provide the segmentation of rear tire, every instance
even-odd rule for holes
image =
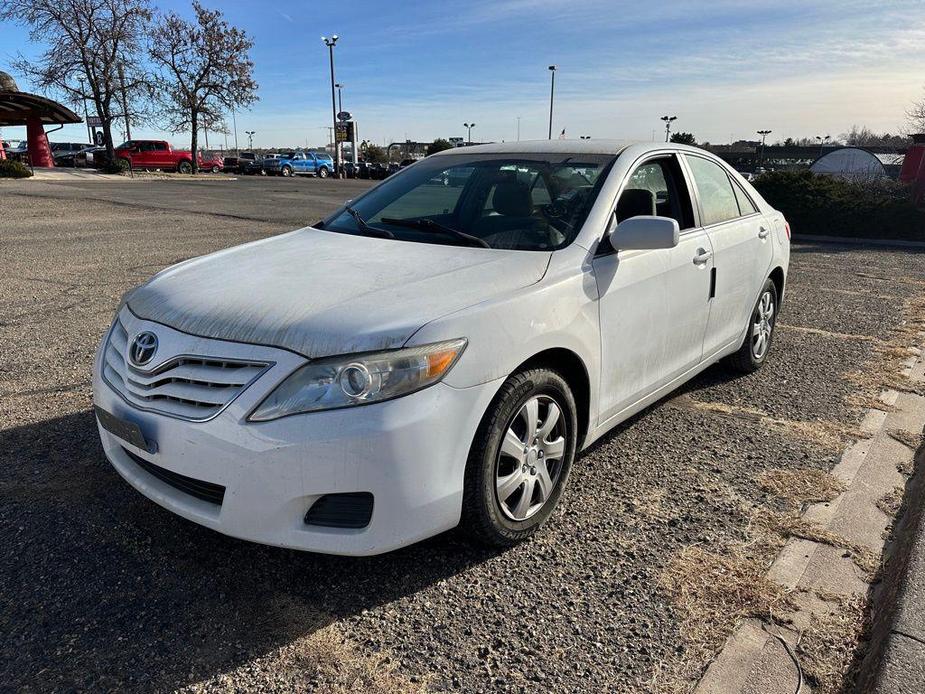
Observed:
[[[178,165],[178,172],[185,175],[192,173],[192,166],[191,162],[187,161],[181,161]]]
[[[215,165],[210,169],[213,174],[216,174],[220,172],[221,170],[221,168],[219,166]]]
[[[281,175],[284,177],[291,177],[292,175],[292,171],[291,167],[287,166],[283,166],[281,169]]]
[[[760,295],[750,316],[745,338],[738,351],[727,358],[727,363],[732,369],[741,373],[751,373],[757,371],[767,359],[771,347],[778,309],[778,300],[776,286],[769,278],[762,288]]]
[[[508,379],[493,400],[482,420],[471,448],[466,469],[461,525],[464,531],[482,543],[497,547],[509,547],[532,536],[553,512],[565,487],[577,445],[577,410],[572,392],[562,376],[551,370],[539,368],[517,373]]]

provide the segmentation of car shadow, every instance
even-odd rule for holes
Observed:
[[[343,558],[278,549],[232,539],[177,517],[141,496],[119,477],[103,456],[92,412],[86,411],[0,432],[2,474],[0,528],[4,538],[0,552],[0,621],[5,635],[0,680],[13,690],[171,690],[222,673],[314,632],[336,620],[399,599],[494,556],[451,532],[397,552],[370,558]]]

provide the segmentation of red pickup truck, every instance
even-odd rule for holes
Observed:
[[[118,146],[115,150],[116,160],[135,169],[150,169],[173,170],[186,174],[192,172],[192,156],[189,150],[175,150],[167,141],[149,140],[130,140]],[[200,169],[208,168],[201,155],[198,158],[198,165]]]

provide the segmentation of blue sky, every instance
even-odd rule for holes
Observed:
[[[585,0],[343,1],[333,2],[235,0],[203,2],[252,34],[260,100],[250,111],[237,114],[238,139],[244,146],[244,130],[256,130],[255,146],[322,145],[331,115],[327,51],[319,36],[337,33],[336,78],[345,84],[344,105],[358,120],[360,137],[380,142],[466,135],[461,123],[474,121],[473,140],[515,140],[519,115],[522,139],[546,137],[549,93],[549,63],[558,64],[554,129],[567,135],[651,139],[664,112],[678,115],[677,129],[693,132],[699,141],[728,142],[731,138],[753,138],[756,129],[771,128],[771,139],[843,133],[854,124],[895,132],[905,124],[905,109],[925,93],[925,3],[921,0],[777,0],[773,2],[739,0],[659,1]],[[0,23],[0,70],[18,53],[37,54],[22,27]],[[189,2],[159,0],[158,7],[190,15]],[[79,139],[85,128],[70,126],[52,139]],[[135,128],[134,136],[165,136],[155,128]],[[5,138],[23,137],[22,129],[6,128]],[[175,143],[189,142],[187,134],[165,135]],[[32,87],[18,76],[21,90]]]

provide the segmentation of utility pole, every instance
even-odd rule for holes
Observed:
[[[557,69],[557,65],[549,65],[548,69],[551,73],[551,84],[550,99],[549,118],[548,139],[552,140],[553,114],[555,80],[555,76]]]
[[[340,179],[341,173],[341,166],[340,149],[339,145],[336,141],[337,123],[337,112],[335,96],[335,85],[334,48],[339,37],[335,34],[329,38],[322,36],[322,40],[329,49],[331,87],[332,109],[332,121],[334,129],[335,139],[334,147],[335,163],[335,177]]]
[[[666,123],[665,124],[666,131],[665,142],[668,142],[670,138],[671,123],[678,118],[675,116],[670,116],[666,115],[659,118]]]
[[[89,143],[94,146],[95,142],[88,120],[88,110],[85,89],[85,82],[83,78],[79,76],[78,81],[80,88],[84,111]]]
[[[519,115],[516,119],[517,123],[517,141],[519,142],[521,138],[520,137],[520,132],[521,118]]]
[[[232,114],[233,122],[234,137],[235,151],[236,155],[239,154],[237,133],[236,122],[236,116],[234,107],[232,106],[231,110]]]

